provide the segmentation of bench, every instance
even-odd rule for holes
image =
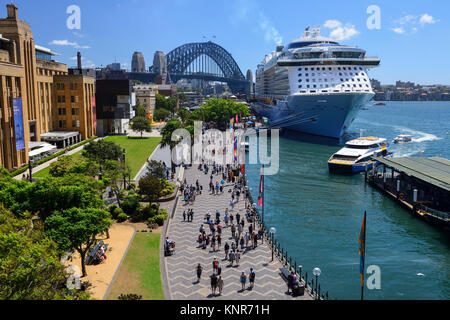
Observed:
[[[101,241],[95,245],[86,258],[86,260],[85,261],[87,265],[93,264],[97,259],[97,253],[100,247],[100,246],[104,245],[106,253],[108,246],[108,244],[106,244],[102,241]]]
[[[305,286],[304,288],[304,286],[298,278],[298,290],[296,290],[293,288],[291,288],[293,292],[293,296],[300,296],[304,295]],[[288,282],[288,276],[290,275],[290,271],[288,269],[284,268],[280,268],[281,274],[286,283]],[[294,293],[295,291],[295,295]]]

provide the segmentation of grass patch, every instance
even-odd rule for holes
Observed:
[[[119,145],[126,150],[126,163],[130,166],[131,170],[131,178],[133,179],[147,160],[148,158],[156,148],[162,139],[158,137],[145,137],[141,139],[140,137],[115,136],[110,136],[105,139],[107,141],[112,141]]]
[[[141,295],[146,300],[164,300],[164,294],[161,277],[160,266],[160,253],[159,246],[161,233],[147,233],[137,232],[117,275],[107,299],[110,300],[116,300],[120,294],[129,294],[131,293]]]
[[[40,178],[44,178],[50,176],[50,169],[51,163],[49,166],[35,173],[33,171],[33,177]],[[72,157],[81,158],[82,156],[81,154],[82,150],[81,150],[69,156]]]

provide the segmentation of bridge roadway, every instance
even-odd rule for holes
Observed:
[[[223,220],[225,208],[229,207],[231,195],[228,191],[232,186],[225,187],[223,194],[213,195],[208,191],[211,171],[206,175],[197,169],[197,165],[185,170],[184,176],[189,184],[194,184],[197,178],[203,187],[202,195],[198,195],[193,205],[185,205],[183,199],[180,197],[174,216],[169,221],[167,235],[176,242],[176,252],[173,256],[165,257],[165,268],[166,276],[162,278],[168,280],[164,287],[169,291],[166,297],[170,299],[181,300],[223,299],[230,300],[310,300],[314,299],[305,291],[305,295],[295,298],[287,294],[287,286],[281,275],[279,268],[284,267],[276,258],[271,263],[271,249],[266,243],[262,244],[260,240],[256,249],[250,249],[241,255],[240,266],[228,267],[229,262],[224,260],[224,245],[226,241],[231,245],[231,227],[225,227]],[[211,248],[203,249],[199,248],[197,240],[201,223],[209,233],[209,228],[204,221],[204,216],[208,210],[214,219],[216,210],[220,210],[222,223],[224,227],[222,234],[222,246],[214,253]],[[216,256],[222,269],[222,276],[224,280],[224,288],[221,296],[211,296],[210,277],[212,273],[212,261]],[[251,266],[256,274],[255,284],[253,290],[248,290],[249,284],[247,277],[246,291],[241,292],[240,276],[242,271],[245,271],[248,278]],[[242,196],[233,211],[233,215],[240,211],[241,217],[245,217],[245,200]],[[195,211],[193,222],[183,222],[182,212],[191,208]],[[197,283],[195,268],[199,262],[203,267],[201,282]],[[221,175],[215,175],[213,181],[221,181]],[[250,224],[246,221],[244,228],[244,235]],[[259,230],[257,225],[255,230]]]

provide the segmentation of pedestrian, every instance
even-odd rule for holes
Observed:
[[[240,240],[241,250],[244,250],[245,241],[243,236],[242,238],[241,236]]]
[[[219,275],[218,279],[218,283],[219,295],[221,295],[223,289],[224,283],[223,279],[221,275]]]
[[[225,258],[227,261],[228,257],[229,250],[230,248],[228,242],[226,242],[224,247],[225,253]]]
[[[245,289],[245,285],[247,280],[247,276],[245,275],[245,271],[242,271],[242,273],[240,277],[240,282],[242,286],[242,291],[246,290]]]
[[[234,250],[230,252],[229,257],[230,263],[232,267],[234,262],[235,257],[235,253]]]
[[[213,250],[213,252],[215,252],[216,240],[216,239],[213,235],[211,241],[211,246]]]
[[[187,221],[186,220],[186,211],[183,211],[183,222]]]
[[[215,295],[216,290],[217,286],[218,279],[216,274],[214,272],[211,276],[211,285],[212,295]]]
[[[231,199],[230,202],[231,210],[234,210],[234,206],[235,204],[233,199]]]
[[[217,269],[219,265],[219,263],[216,257],[215,256],[212,264],[213,266],[213,273],[218,271],[217,270]]]
[[[254,248],[256,248],[257,247],[258,239],[257,235],[253,232],[254,236]]]
[[[203,268],[199,262],[196,268],[197,278],[197,282],[199,283],[200,281]]]
[[[228,226],[229,220],[229,216],[227,213],[224,218],[226,226]]]
[[[250,222],[248,229],[249,229],[249,233],[252,234],[253,230],[253,226]]]
[[[254,287],[255,276],[256,276],[254,271],[253,268],[250,268],[249,281],[251,289],[252,288]]]
[[[292,289],[293,282],[294,278],[293,276],[294,274],[292,270],[291,272],[288,276],[287,283],[288,288],[288,292],[286,293],[290,294],[290,289]]]
[[[236,220],[238,224],[239,224],[241,220],[240,221],[241,216],[240,213],[237,213],[236,216]]]
[[[218,249],[220,249],[221,243],[221,234],[219,233],[217,237],[217,245]],[[221,230],[220,228],[219,230]]]
[[[221,274],[222,269],[220,265],[219,265],[217,269],[217,275],[220,276]]]
[[[240,253],[238,250],[235,255],[236,265],[239,266],[240,257]]]
[[[235,228],[234,224],[232,224],[231,227],[232,238],[235,238],[236,226]]]

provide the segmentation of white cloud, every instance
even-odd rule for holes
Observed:
[[[76,42],[71,42],[67,40],[54,40],[49,43],[50,45],[67,46],[71,46],[75,48],[82,49],[89,49],[90,47],[86,45],[80,45]]]
[[[264,33],[264,37],[266,42],[273,42],[277,44],[277,45],[281,45],[283,39],[276,28],[273,25],[267,17],[261,12],[260,13],[259,26]]]
[[[436,23],[436,22],[433,17],[434,16],[429,15],[425,13],[425,14],[422,15],[419,22],[422,26],[426,24],[432,24]]]
[[[398,34],[402,34],[409,35],[414,34],[418,31],[420,27],[424,27],[427,24],[433,24],[439,21],[432,16],[426,13],[422,14],[423,15],[418,16],[407,14],[393,21],[394,26],[389,29]]]
[[[396,28],[391,28],[391,30],[398,34],[402,34],[405,33],[405,29],[404,31],[403,27],[398,27]]]
[[[325,28],[328,28],[333,29],[341,26],[343,24],[340,21],[336,20],[327,20],[324,25]]]
[[[72,46],[79,45],[75,42],[70,42],[67,40],[54,40],[48,44],[54,45],[67,46]]]

